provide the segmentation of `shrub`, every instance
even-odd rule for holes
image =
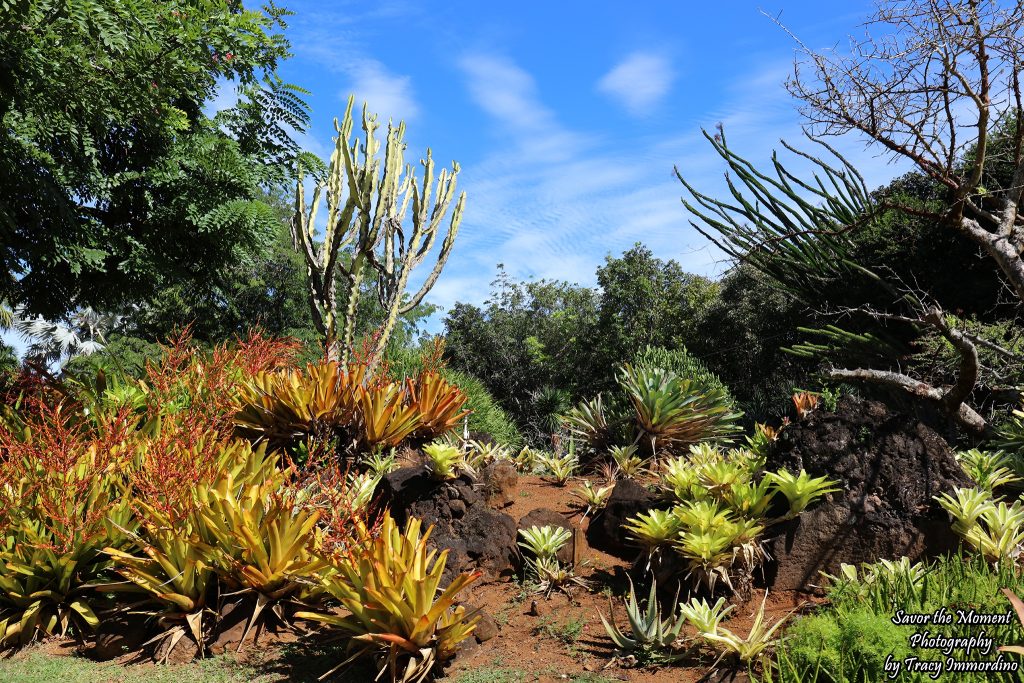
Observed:
[[[864,683],[886,680],[884,664],[890,654],[898,661],[911,654],[906,630],[892,623],[892,615],[888,613],[877,613],[865,607],[839,613],[826,613],[800,618],[791,625],[787,632],[785,655],[791,666],[799,671],[818,671],[817,681],[860,681]]]

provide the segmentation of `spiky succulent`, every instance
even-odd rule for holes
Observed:
[[[614,487],[610,485],[598,487],[596,487],[589,481],[584,481],[583,484],[572,494],[585,504],[587,512],[596,511],[604,508]]]
[[[427,466],[431,473],[436,479],[445,480],[453,479],[459,476],[460,470],[466,467],[462,452],[458,447],[440,442],[434,442],[424,447],[423,451],[427,458]]]
[[[570,479],[575,475],[579,462],[574,453],[570,451],[562,455],[548,454],[542,455],[538,457],[539,464],[543,467],[549,477],[559,486],[565,486]]]
[[[653,509],[645,513],[640,513],[628,519],[625,528],[629,537],[637,542],[650,553],[659,547],[666,545],[675,541],[682,527],[682,523],[674,510],[666,510]]]
[[[656,582],[652,582],[647,601],[644,607],[638,599],[631,581],[629,597],[624,603],[629,629],[628,635],[600,614],[601,621],[608,635],[621,653],[634,657],[637,663],[641,665],[663,664],[673,662],[681,658],[681,654],[675,651],[674,644],[678,639],[685,620],[682,616],[671,614],[664,618],[658,603]]]
[[[522,539],[518,545],[527,550],[535,557],[539,559],[554,558],[570,539],[572,534],[569,530],[563,527],[550,525],[540,526],[534,525],[527,529],[522,529],[518,532]]]
[[[1001,451],[981,451],[977,449],[973,449],[956,454],[957,458],[964,470],[979,487],[988,491],[1007,485],[1020,483],[1021,479],[1014,470],[1014,459],[1009,455]]]
[[[611,448],[609,452],[621,476],[629,478],[634,478],[642,472],[645,460],[637,455],[638,449],[636,445],[629,445],[627,446],[615,446]]]
[[[788,517],[795,517],[817,499],[825,495],[839,490],[836,486],[837,482],[826,477],[811,478],[803,469],[798,475],[793,475],[784,468],[776,472],[769,472],[765,474],[765,478],[769,479],[776,490],[783,494],[789,502],[790,508]]]

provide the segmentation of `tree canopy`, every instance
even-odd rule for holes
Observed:
[[[98,0],[70,3],[57,0],[12,0],[0,17],[0,230],[0,298],[28,313],[54,318],[86,306],[109,309],[156,292],[168,284],[209,278],[227,263],[241,261],[264,246],[275,217],[261,197],[265,188],[283,181],[288,171],[283,161],[297,151],[289,135],[307,124],[301,89],[281,82],[274,72],[290,48],[282,33],[286,12],[272,3],[255,11],[234,0]],[[219,87],[232,83],[238,84],[238,105],[211,116],[207,111]]]

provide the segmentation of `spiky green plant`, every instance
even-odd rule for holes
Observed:
[[[391,448],[386,455],[382,448],[375,450],[364,458],[363,463],[371,474],[377,477],[382,477],[398,468],[399,466],[396,459],[395,449]]]
[[[601,621],[608,635],[621,653],[635,658],[637,664],[644,666],[665,664],[677,661],[682,657],[682,653],[676,652],[674,646],[686,621],[682,616],[671,614],[664,618],[657,600],[657,591],[656,582],[652,582],[645,608],[636,597],[635,588],[631,581],[629,597],[624,603],[629,629],[628,635],[600,614]]]
[[[672,492],[677,500],[682,501],[705,497],[708,495],[708,491],[700,486],[700,468],[685,457],[679,456],[664,461],[662,474],[660,478],[662,487]]]
[[[634,517],[629,518],[624,527],[627,532],[628,537],[637,542],[649,553],[653,553],[657,548],[671,543],[676,540],[683,524],[674,510],[665,510],[653,509],[645,513],[639,513]]]
[[[598,487],[595,487],[589,480],[585,480],[581,486],[572,494],[582,501],[586,508],[585,515],[604,508],[614,487],[610,485]]]
[[[769,627],[764,618],[764,609],[768,593],[766,591],[747,636],[741,637],[729,629],[721,626],[716,626],[714,631],[700,633],[701,637],[725,655],[732,655],[742,663],[747,665],[752,664],[759,660],[766,650],[777,641],[773,637],[775,633],[788,619],[792,613],[781,618]]]
[[[543,467],[547,475],[559,486],[565,486],[576,472],[579,464],[578,460],[573,452],[570,451],[560,456],[553,454],[545,454],[538,457],[539,464]]]
[[[732,411],[731,402],[724,390],[712,388],[702,389],[689,380],[681,378],[674,373],[660,368],[635,367],[627,363],[621,370],[618,382],[632,403],[637,424],[643,437],[649,441],[652,451],[682,447],[702,441],[724,438],[733,434],[738,430],[736,423],[741,414]]]
[[[803,469],[798,475],[793,475],[784,468],[776,472],[769,472],[765,474],[765,478],[769,479],[776,490],[783,494],[789,502],[790,508],[787,517],[792,518],[797,516],[813,502],[826,494],[839,491],[836,486],[837,482],[824,477],[811,478]]]
[[[721,597],[712,605],[703,598],[692,597],[689,602],[680,604],[679,608],[682,617],[700,633],[716,633],[720,622],[734,609],[736,605],[727,605],[725,598]]]
[[[441,442],[434,442],[423,447],[423,451],[427,458],[427,466],[431,473],[436,479],[445,480],[454,479],[458,477],[461,469],[466,467],[462,451],[457,447]]]
[[[643,470],[645,460],[637,455],[638,450],[637,446],[632,444],[627,446],[613,446],[609,452],[617,468],[620,475],[627,478],[636,478]]]
[[[554,558],[570,539],[572,534],[569,530],[563,527],[550,525],[540,526],[534,525],[527,529],[520,529],[519,534],[522,538],[518,545],[530,552],[534,557],[541,559]]]
[[[957,454],[957,459],[964,470],[979,487],[988,491],[1007,485],[1021,483],[1021,479],[1014,471],[1014,459],[1008,454],[1001,451],[981,451],[977,449],[972,449]]]

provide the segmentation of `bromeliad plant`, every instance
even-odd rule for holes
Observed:
[[[402,532],[389,514],[385,513],[378,533],[359,523],[354,547],[347,557],[337,557],[322,578],[323,588],[340,602],[348,613],[342,615],[307,611],[297,613],[296,617],[314,620],[340,630],[351,637],[350,647],[356,650],[355,655],[371,654],[379,656],[382,676],[385,670],[393,683],[420,683],[428,679],[435,666],[452,657],[459,643],[471,635],[480,617],[467,614],[464,607],[455,605],[458,594],[480,576],[476,573],[459,575],[442,591],[440,584],[449,551],[428,551],[427,542],[431,529],[420,534],[421,522],[412,517]]]
[[[1024,505],[1018,500],[1009,505],[1004,501],[996,502],[990,492],[976,489],[956,488],[952,496],[947,493],[941,494],[935,498],[953,519],[952,529],[972,547],[983,555],[989,562],[997,565],[1004,561],[1016,562],[1024,550]]]
[[[1008,454],[1001,451],[981,451],[976,448],[957,454],[957,458],[964,470],[979,487],[989,492],[997,488],[1012,485],[1018,485],[1023,481],[1014,470],[1015,460]]]
[[[424,447],[423,451],[427,458],[427,467],[434,478],[444,481],[457,478],[462,471],[471,471],[465,462],[463,451],[455,446],[441,442],[434,442]]]
[[[789,502],[789,511],[786,517],[791,519],[797,516],[813,502],[824,495],[839,491],[834,482],[825,477],[811,478],[804,470],[795,476],[785,469],[775,472],[769,472],[764,475],[770,480],[774,488],[785,496]]]
[[[72,420],[71,411],[61,404],[43,407],[25,422],[25,430],[17,434],[0,428],[0,555],[0,648],[24,644],[45,636],[85,635],[98,625],[101,595],[92,588],[102,581],[112,562],[102,550],[107,546],[123,547],[129,541],[123,529],[133,526],[125,494],[126,442],[131,436],[132,420],[123,414],[104,422],[103,429],[94,431],[89,424]]]
[[[572,537],[572,532],[562,526],[533,526],[527,529],[521,529],[518,534],[523,538],[518,544],[532,555],[526,562],[528,572],[537,582],[537,591],[546,593],[549,597],[553,590],[560,589],[570,594],[573,585],[587,587],[587,582],[580,577],[576,576],[573,567],[561,564],[556,556]]]
[[[419,439],[432,439],[437,438],[453,430],[463,418],[471,412],[462,408],[469,398],[459,388],[443,379],[437,371],[423,371],[416,378],[407,380],[410,404],[419,416],[419,424],[413,435]]]
[[[568,482],[575,474],[578,468],[579,462],[576,456],[571,441],[569,451],[562,455],[550,454],[543,454],[538,457],[538,461],[552,481],[559,486],[565,486]]]
[[[602,509],[606,506],[609,497],[613,489],[611,485],[596,487],[588,480],[585,480],[583,484],[572,494],[581,501],[585,507],[584,516]]]
[[[786,614],[769,627],[764,617],[764,609],[767,596],[767,590],[754,617],[753,622],[747,636],[741,637],[729,629],[714,623],[714,629],[706,631],[699,631],[700,637],[721,653],[721,657],[732,656],[742,664],[748,666],[758,663],[769,648],[778,641],[773,636],[792,614]]]
[[[741,415],[733,411],[729,398],[721,388],[699,387],[690,379],[685,379],[668,370],[654,367],[635,367],[627,363],[621,370],[618,381],[633,406],[637,426],[640,432],[637,440],[649,442],[651,452],[684,447],[702,441],[729,437],[738,430],[736,422]]]
[[[142,554],[130,553],[107,547],[106,552],[113,559],[116,571],[127,583],[102,586],[107,590],[145,593],[157,606],[148,612],[163,630],[152,642],[160,642],[159,650],[165,662],[182,639],[188,635],[194,640],[200,653],[204,651],[212,631],[211,622],[216,613],[214,609],[216,575],[207,559],[213,549],[203,543],[191,521],[173,521],[158,509],[142,503],[138,509],[145,520],[140,534],[135,536],[135,544]]]

